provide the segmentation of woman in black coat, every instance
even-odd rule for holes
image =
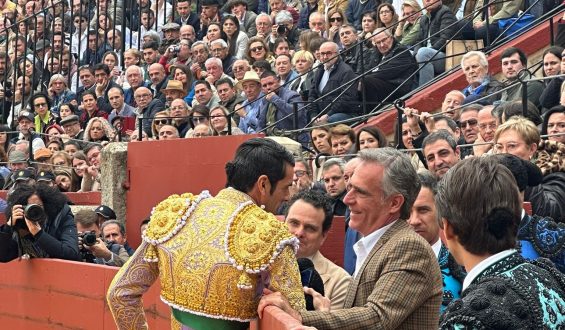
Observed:
[[[44,184],[32,185],[24,184],[16,188],[8,197],[8,206],[5,213],[8,220],[7,224],[0,226],[0,262],[7,262],[19,257],[26,255],[31,258],[55,258],[80,261],[76,225],[66,196],[57,190]],[[40,206],[33,212],[25,212],[26,206],[33,204]]]

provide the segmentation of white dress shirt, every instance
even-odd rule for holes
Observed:
[[[436,243],[435,243],[431,246],[434,253],[437,259],[439,256],[439,255],[441,248],[441,239],[438,239]]]
[[[516,249],[510,249],[498,253],[491,256],[483,260],[470,270],[464,280],[462,287],[462,292],[474,281],[476,277],[477,277],[486,269],[490,266],[516,252]]]
[[[355,270],[354,275],[354,279],[358,273],[365,261],[368,256],[378,241],[384,234],[395,222],[395,220],[389,224],[360,239],[353,247],[355,253],[357,257]]]

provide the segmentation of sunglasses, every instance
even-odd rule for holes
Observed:
[[[328,20],[331,22],[341,22],[344,20],[340,17],[333,17]]]
[[[206,120],[206,117],[193,117],[192,120],[194,123],[198,123],[203,122]]]
[[[162,120],[155,119],[155,121],[154,119],[155,125],[164,125],[169,124],[169,119],[160,119]]]
[[[477,119],[469,119],[469,120],[461,122],[460,121],[460,125],[459,123],[460,128],[465,129],[467,126],[472,127],[476,126],[478,123]]]
[[[251,48],[250,51],[252,52],[256,52],[263,51],[264,49],[264,47],[263,46],[259,46],[257,47]]]

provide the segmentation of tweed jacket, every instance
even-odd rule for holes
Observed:
[[[311,258],[312,261],[317,272],[319,273],[324,285],[324,296],[331,300],[331,310],[335,310],[342,309],[345,298],[352,279],[352,277],[342,268],[338,266],[325,257],[318,251]]]
[[[304,325],[313,326],[320,330],[331,329],[437,329],[442,292],[442,280],[437,259],[429,244],[409,227],[405,221],[397,220],[376,243],[349,288],[344,304],[344,309],[330,312],[308,311],[301,311]]]

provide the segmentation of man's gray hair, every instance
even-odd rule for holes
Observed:
[[[130,71],[137,70],[141,77],[143,77],[144,73],[142,68],[136,65],[130,65],[126,70],[126,78],[127,80],[127,75],[128,71]]]
[[[479,59],[479,63],[480,65],[488,70],[488,60],[486,56],[483,52],[479,51],[470,51],[463,55],[462,59],[461,60],[461,65],[462,71],[464,68],[464,62],[470,58],[473,57],[478,57]]]
[[[151,30],[146,32],[143,34],[143,37],[147,36],[148,37],[153,41],[160,45],[161,41],[161,38],[158,32],[154,31],[155,30]]]
[[[210,44],[212,46],[218,44],[219,44],[223,47],[221,48],[227,48],[228,46],[226,42],[222,39],[215,39],[217,40],[213,40]]]
[[[385,27],[379,27],[373,32],[373,36],[377,36],[378,34],[383,33],[388,36],[392,36],[392,33],[390,29]]]
[[[270,15],[269,15],[265,13],[260,13],[262,14],[257,15],[255,22],[259,19],[263,17],[267,17],[269,20],[269,21],[271,24],[272,26],[272,21]]]
[[[275,24],[279,24],[281,23],[293,21],[293,18],[290,12],[285,10],[281,10],[275,17]]]
[[[383,177],[381,183],[381,187],[375,187],[375,189],[381,188],[385,198],[395,194],[401,194],[404,198],[404,202],[400,209],[400,219],[408,219],[413,204],[420,190],[421,184],[415,168],[412,164],[410,159],[407,154],[396,149],[388,147],[383,148],[371,149],[366,149],[359,152],[359,157],[363,163],[372,163],[384,167]]]
[[[346,163],[344,159],[340,158],[332,158],[325,161],[322,167],[322,173],[326,171],[332,167],[337,165],[340,169],[343,174],[345,167]]]
[[[223,67],[222,61],[219,58],[213,57],[209,58],[205,61],[205,66],[209,64],[215,63],[216,64],[221,68]]]
[[[207,44],[203,41],[196,41],[196,42],[192,44],[191,49],[192,50],[193,50],[198,46],[203,45],[205,49],[208,53],[208,50],[209,52]]]

